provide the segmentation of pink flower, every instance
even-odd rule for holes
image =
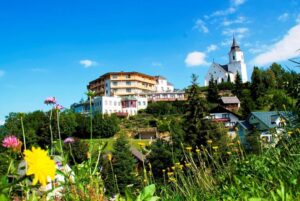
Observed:
[[[49,103],[50,105],[53,104],[53,105],[56,104],[56,100],[55,97],[47,97],[49,98],[45,98],[47,99],[43,102],[48,105]]]
[[[56,104],[55,107],[56,110],[61,110],[65,108],[61,105],[59,104]]]
[[[72,143],[75,141],[73,137],[69,137],[65,139],[64,142],[65,144]]]
[[[12,135],[11,136],[7,136],[3,139],[2,144],[2,146],[7,148],[11,148],[16,151],[17,150],[21,149],[22,143],[16,136]]]

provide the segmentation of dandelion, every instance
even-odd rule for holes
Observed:
[[[144,142],[140,142],[137,144],[141,147],[145,147],[145,143]]]
[[[198,153],[200,153],[200,149],[197,148],[196,151],[196,153],[200,154]]]
[[[220,147],[217,146],[213,146],[212,149],[216,150]]]
[[[188,151],[191,151],[192,149],[192,147],[188,146],[190,147],[186,147],[187,152]]]
[[[15,151],[17,151],[21,149],[22,143],[16,136],[12,135],[11,136],[7,136],[3,139],[2,144],[2,146],[6,148],[10,148],[14,150]]]
[[[167,174],[170,178],[170,176],[174,175],[174,172],[167,172]]]
[[[107,156],[108,160],[111,161],[112,159],[112,154],[110,152]]]
[[[34,174],[34,179],[32,184],[34,185],[38,182],[43,186],[45,186],[47,182],[47,178],[49,177],[53,180],[54,180],[56,168],[55,163],[55,161],[53,160],[48,156],[46,151],[41,149],[42,148],[37,148],[33,147],[32,150],[25,150],[24,153],[25,157],[24,158],[28,166],[27,175],[31,175]]]
[[[213,141],[211,140],[207,140],[207,144],[212,144]]]
[[[76,140],[72,137],[69,137],[65,139],[64,142],[66,144],[72,143]]]
[[[50,104],[55,105],[56,103],[56,101],[55,97],[49,97],[45,99],[44,103],[48,105],[52,105]]]
[[[178,181],[173,177],[171,177],[170,179],[169,177],[169,182],[174,182],[174,183]]]

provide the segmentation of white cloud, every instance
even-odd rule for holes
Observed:
[[[208,33],[209,31],[204,21],[200,19],[198,19],[195,24],[194,27],[194,29],[200,30],[199,31],[204,33]]]
[[[206,58],[206,54],[202,52],[196,51],[189,53],[186,58],[185,60],[185,64],[190,67],[194,66],[207,65],[208,65],[208,62],[204,59]]]
[[[5,72],[6,71],[0,70],[0,77],[4,76]]]
[[[206,52],[208,53],[214,51],[218,49],[217,45],[213,44],[212,44],[208,46]]]
[[[300,24],[298,24],[290,29],[286,35],[279,41],[273,45],[269,47],[267,51],[256,56],[252,61],[253,64],[258,65],[265,65],[274,62],[278,62],[286,60],[294,57],[299,56],[299,52],[297,52],[297,48],[298,50],[300,46]]]
[[[245,37],[245,36],[249,31],[249,29],[245,27],[238,27],[240,28],[231,29],[229,28],[222,31],[222,35],[229,36],[233,36],[234,34],[236,38],[240,39]]]
[[[277,19],[282,22],[284,22],[288,20],[289,16],[289,14],[287,13],[282,13],[284,14],[280,15]]]
[[[232,7],[227,8],[229,9],[223,10],[219,10],[214,12],[209,16],[211,17],[224,16],[235,13],[236,12],[236,8]]]
[[[162,65],[162,63],[160,62],[152,62],[152,66],[157,67],[161,67]]]
[[[221,25],[225,26],[229,26],[233,24],[240,24],[245,22],[246,20],[246,18],[242,16],[237,17],[236,19],[232,20],[224,19]]]
[[[84,68],[88,68],[96,65],[97,63],[94,61],[87,59],[83,60],[80,60],[79,64],[80,62],[81,66],[82,64]]]
[[[239,6],[245,3],[245,0],[233,0],[230,2],[234,5],[232,6]]]
[[[0,119],[0,126],[4,125],[5,121],[4,121]]]

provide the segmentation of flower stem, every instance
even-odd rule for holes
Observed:
[[[58,133],[60,146],[61,152],[62,161],[64,158],[63,148],[62,145],[61,134],[60,129],[59,118],[60,114],[59,116],[59,110],[57,110],[57,125]]]
[[[51,121],[52,123],[52,115],[53,109],[51,109],[50,114],[50,119],[49,126],[51,138],[50,153],[50,155],[53,155],[53,137],[52,126]]]
[[[20,118],[21,122],[22,132],[23,137],[24,149],[26,150],[27,149],[26,144],[25,132],[24,127],[22,114]]]

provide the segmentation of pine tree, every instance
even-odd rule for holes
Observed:
[[[211,102],[215,103],[218,102],[219,98],[219,91],[218,86],[214,79],[213,80],[213,76],[212,75],[209,81],[208,90],[207,100],[210,102]]]
[[[188,94],[186,113],[184,120],[185,142],[187,145],[194,146],[207,143],[206,142],[206,136],[202,134],[201,129],[203,127],[202,122],[203,118],[206,116],[207,108],[205,99],[199,96],[199,88],[197,82],[198,77],[194,74],[192,76],[192,84],[188,90],[187,92]]]
[[[251,93],[253,100],[255,100],[261,96],[262,96],[265,90],[262,82],[262,74],[261,70],[257,67],[254,67],[254,69],[251,78]]]
[[[124,134],[121,134],[121,135],[116,141],[113,146],[113,150],[112,155],[113,158],[111,162],[112,163],[113,171],[114,176],[115,175],[116,179],[112,178],[112,175],[110,175],[110,179],[112,183],[112,181],[116,181],[118,185],[118,188],[121,194],[124,194],[127,185],[133,184],[137,184],[137,181],[135,175],[135,169],[136,163],[130,150],[130,146]],[[115,187],[114,189],[114,193],[117,193]]]
[[[243,85],[241,76],[239,72],[238,71],[235,78],[234,89],[233,91],[234,95],[235,95],[240,98],[241,96],[242,91],[243,89]]]

